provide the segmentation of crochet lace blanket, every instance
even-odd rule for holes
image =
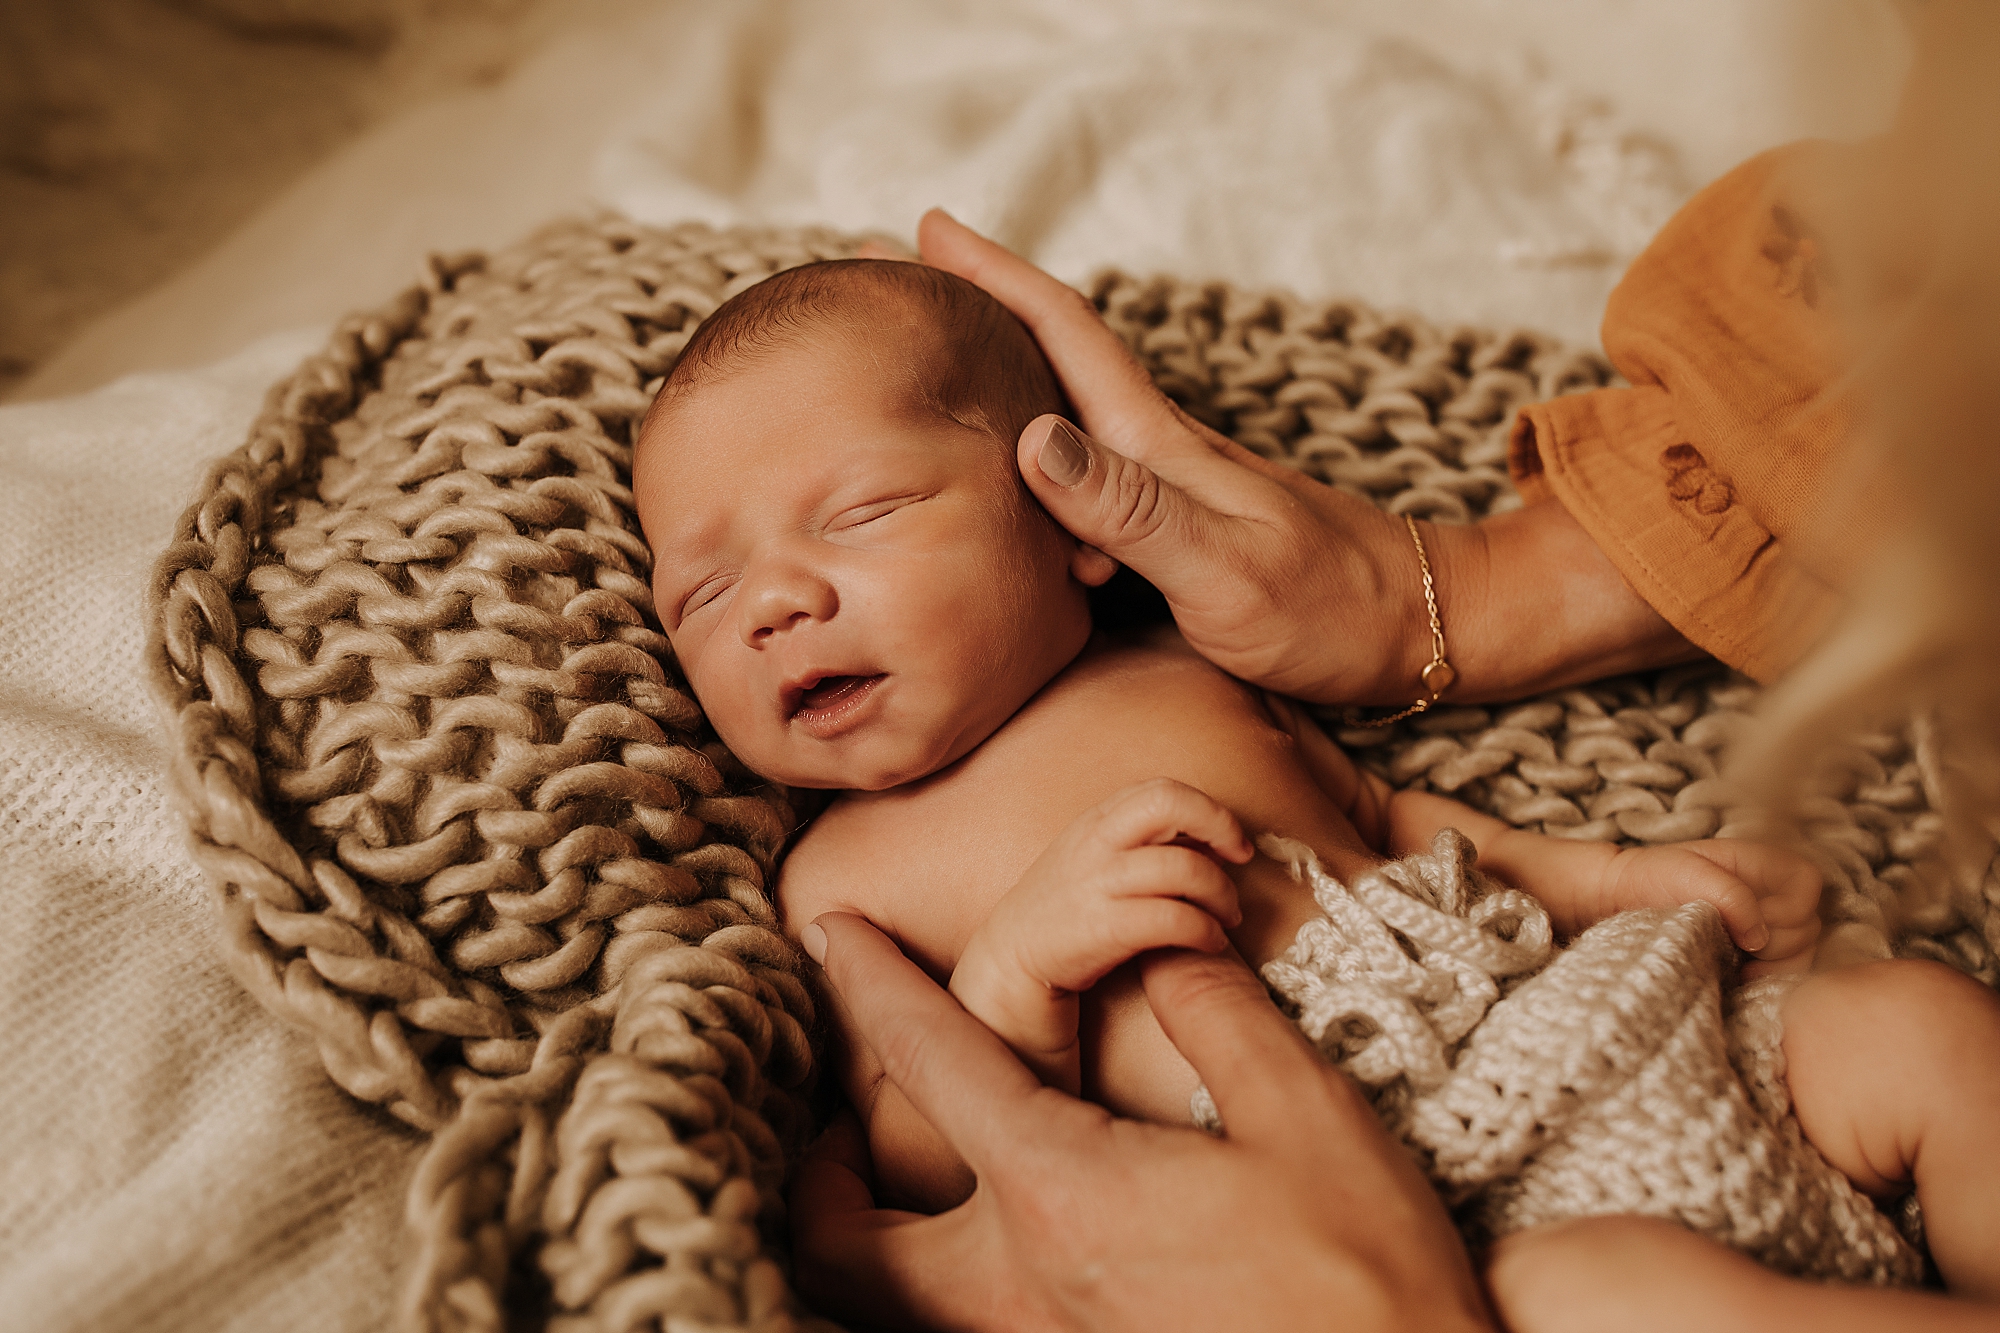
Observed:
[[[809,230],[648,229],[607,217],[556,225],[503,254],[438,260],[420,285],[340,326],[328,347],[273,389],[246,445],[211,467],[154,572],[146,664],[174,730],[174,785],[219,912],[231,970],[263,1005],[310,1036],[338,1085],[434,1135],[409,1190],[405,1326],[429,1329],[710,1327],[781,1330],[802,1320],[778,1263],[783,1167],[804,1136],[815,1016],[803,961],[777,929],[765,889],[792,812],[721,749],[676,671],[649,598],[650,565],[627,490],[632,428],[690,331],[722,299],[785,265],[851,253],[855,239]],[[1090,294],[1170,395],[1238,440],[1396,510],[1461,521],[1515,502],[1503,470],[1506,423],[1521,401],[1607,382],[1603,361],[1533,334],[1438,328],[1353,305],[1109,273]],[[1711,665],[1601,683],[1499,710],[1451,709],[1343,739],[1394,782],[1452,792],[1517,824],[1573,836],[1658,840],[1726,833],[1741,823],[1716,758],[1754,700],[1754,688]],[[1920,723],[1843,748],[1809,807],[1809,850],[1829,877],[1834,953],[1932,955],[1994,981],[2000,895],[1990,856],[1945,863],[1927,794],[1934,761]]]
[[[1706,904],[1622,913],[1593,927],[1558,952],[1545,908],[1525,892],[1497,888],[1476,873],[1470,841],[1446,828],[1427,854],[1410,855],[1342,885],[1303,844],[1266,835],[1259,847],[1310,886],[1321,912],[1262,973],[1309,1039],[1364,1086],[1391,1133],[1414,1153],[1475,1242],[1578,1217],[1630,1214],[1672,1219],[1782,1271],[1808,1277],[1911,1286],[1923,1278],[1923,1261],[1891,1223],[1805,1140],[1785,1090],[1778,1007],[1797,978],[1770,978],[1723,996],[1737,956],[1718,912]],[[1205,1088],[1195,1096],[1197,1123],[1218,1124]]]

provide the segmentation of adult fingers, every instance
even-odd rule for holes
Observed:
[[[1180,415],[1084,295],[934,208],[918,224],[919,249],[926,262],[970,280],[1000,301],[1029,329],[1054,368],[1070,400],[1089,427],[1122,452],[1154,461],[1164,454],[1204,453],[1206,444],[1182,428]]]
[[[1043,1091],[1042,1084],[985,1025],[972,1017],[877,930],[859,916],[838,912],[820,915],[802,931],[802,943],[824,969],[857,1031],[913,1106],[945,1137],[977,1174],[982,1174],[998,1148],[1026,1131],[1027,1104]]]
[[[1143,988],[1163,1031],[1204,1080],[1232,1140],[1294,1142],[1304,1136],[1332,1135],[1339,1141],[1374,1142],[1383,1132],[1371,1109],[1350,1080],[1326,1066],[1293,1025],[1275,1007],[1259,981],[1237,957],[1175,952],[1146,955],[1140,963]]]
[[[881,1328],[924,1328],[951,1321],[952,1291],[939,1289],[938,1272],[965,1275],[961,1263],[968,1238],[962,1217],[934,1217],[875,1207],[867,1182],[869,1172],[865,1133],[852,1111],[843,1109],[808,1149],[795,1176],[789,1200],[795,1279],[799,1290],[817,1309]]]
[[[1097,807],[1096,835],[1117,847],[1130,849],[1185,840],[1207,847],[1225,859],[1239,863],[1249,862],[1255,851],[1237,818],[1225,807],[1197,788],[1170,778],[1154,778],[1116,792]]]
[[[843,1107],[803,1155],[795,1179],[791,1208],[796,1230],[808,1229],[829,1221],[842,1221],[857,1213],[873,1212],[872,1169],[864,1131],[852,1109]]]
[[[1055,520],[1074,536],[1141,574],[1165,594],[1179,618],[1186,614],[1228,620],[1242,615],[1246,571],[1256,563],[1241,545],[1249,523],[1233,511],[1233,488],[1265,484],[1215,455],[1182,471],[1216,469],[1233,476],[1207,476],[1202,497],[1144,463],[1081,433],[1061,417],[1049,413],[1029,423],[1017,443],[1017,465],[1026,484]]]
[[[931,209],[919,223],[919,246],[924,261],[974,282],[996,298],[1027,325],[1049,359],[1086,428],[1125,456],[1174,470],[1177,464],[1221,459],[1255,472],[1302,497],[1328,489],[1293,468],[1259,456],[1190,416],[1163,393],[1086,297],[1022,258],[964,226],[939,209]]]

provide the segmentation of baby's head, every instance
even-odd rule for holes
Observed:
[[[780,273],[725,302],[692,336],[640,429],[633,473],[637,510],[655,557],[654,597],[682,668],[720,736],[751,769],[792,786],[878,790],[920,779],[971,752],[1080,652],[1092,629],[1085,591],[1109,577],[1114,563],[1058,528],[1024,488],[1015,463],[1018,436],[1037,416],[1062,410],[1058,384],[1027,330],[979,288],[938,270],[892,260],[814,264]]]

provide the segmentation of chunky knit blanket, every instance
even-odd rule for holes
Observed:
[[[214,890],[231,968],[261,1004],[309,1034],[338,1085],[434,1135],[409,1190],[406,1326],[428,1329],[782,1328],[802,1322],[777,1258],[783,1168],[806,1134],[815,1016],[805,963],[777,929],[765,888],[793,816],[785,796],[742,770],[708,730],[660,635],[628,486],[632,428],[689,332],[720,300],[781,266],[852,253],[854,239],[815,231],[644,229],[610,217],[556,225],[506,253],[435,261],[421,285],[340,326],[328,347],[273,390],[247,444],[211,467],[152,580],[148,673],[175,733],[175,784],[197,858]],[[1350,305],[1108,273],[1090,293],[1170,394],[1242,442],[1398,510],[1458,521],[1513,503],[1502,465],[1507,419],[1520,401],[1608,382],[1601,360],[1531,334],[1442,329]],[[1344,740],[1393,781],[1451,791],[1520,825],[1576,836],[1653,840],[1725,834],[1743,823],[1716,758],[1751,706],[1754,688],[1711,665],[1613,681],[1498,710],[1448,709]],[[1830,878],[1831,954],[1937,956],[1993,983],[2000,897],[1990,858],[1944,861],[1931,799],[1936,762],[1921,721],[1842,747],[1806,807],[1808,847]]]

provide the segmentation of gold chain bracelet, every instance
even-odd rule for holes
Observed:
[[[1349,725],[1367,727],[1385,726],[1426,711],[1439,701],[1442,695],[1456,680],[1456,672],[1446,659],[1446,648],[1438,609],[1433,572],[1414,518],[1405,513],[1404,519],[1417,553],[1421,569],[1424,595],[1432,643],[1431,661],[1421,671],[1422,686],[1429,692],[1429,698],[1420,698],[1411,705],[1395,713],[1375,718],[1361,718],[1350,709],[1344,720]]]

